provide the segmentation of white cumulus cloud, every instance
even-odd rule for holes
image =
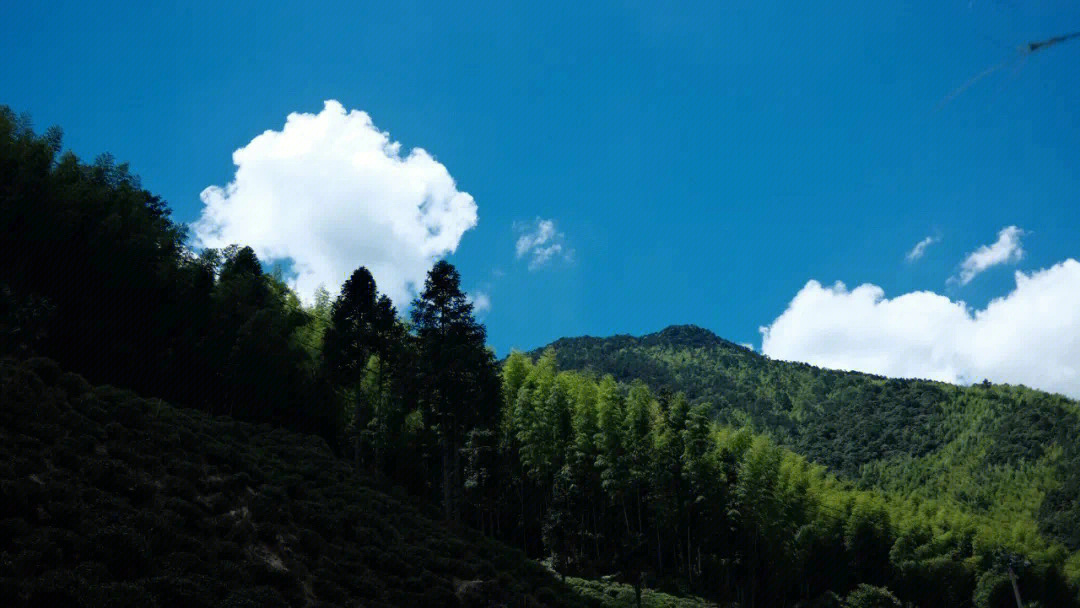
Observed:
[[[252,246],[263,261],[291,259],[297,275],[293,287],[309,302],[320,283],[335,291],[358,266],[367,266],[381,290],[403,309],[435,260],[455,251],[464,233],[477,224],[477,206],[472,196],[458,190],[447,168],[419,147],[404,155],[400,144],[375,127],[368,113],[356,110],[347,111],[338,101],[328,100],[319,114],[290,113],[282,130],[267,130],[233,153],[236,175],[225,187],[209,186],[200,195],[205,208],[193,227],[197,242],[203,247],[221,247],[235,242]]]
[[[927,248],[938,240],[936,237],[928,236],[919,242],[907,253],[906,258],[909,262],[913,262],[923,257]]]
[[[514,223],[514,230],[520,234],[515,246],[517,258],[529,257],[529,270],[535,270],[556,259],[571,260],[574,252],[567,246],[565,235],[557,230],[555,222],[549,219],[543,219],[538,217],[532,223]]]
[[[959,275],[952,277],[949,281],[957,282],[961,285],[966,285],[976,276],[987,269],[994,266],[1007,263],[1014,263],[1020,260],[1024,254],[1020,240],[1025,232],[1016,226],[1008,226],[999,231],[997,241],[990,245],[985,245],[970,253],[962,263]]]
[[[995,382],[1020,384],[1080,398],[1080,263],[1072,258],[1048,268],[1028,274],[1015,272],[1016,287],[1005,296],[991,301],[983,310],[973,310],[963,303],[932,292],[912,292],[888,299],[880,287],[867,283],[849,291],[841,282],[829,287],[810,280],[771,325],[762,328],[762,352],[772,358],[801,361],[823,367],[867,372],[886,376],[927,378],[956,383],[978,382],[985,378]]]

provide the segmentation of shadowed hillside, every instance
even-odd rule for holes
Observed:
[[[94,387],[43,358],[24,363],[0,362],[0,595],[13,606],[495,606],[621,606],[628,590],[610,584],[587,596],[560,582],[549,570],[499,543],[470,532],[452,534],[405,498],[390,496],[332,455],[322,439],[177,408],[110,387]],[[665,605],[658,593],[653,605]]]

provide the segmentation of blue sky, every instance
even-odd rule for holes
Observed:
[[[561,336],[650,332],[678,322],[700,324],[731,340],[764,346],[759,328],[780,319],[810,282],[878,285],[886,300],[924,289],[977,311],[1016,288],[1015,270],[1032,273],[1080,255],[1080,40],[1036,53],[981,80],[936,112],[939,103],[966,80],[1002,60],[1018,58],[1017,45],[1080,29],[1080,5],[1074,2],[964,1],[953,2],[725,3],[505,3],[304,3],[288,8],[252,3],[193,2],[162,9],[154,3],[21,2],[7,7],[0,28],[0,102],[31,114],[39,128],[61,125],[67,146],[86,158],[107,151],[131,164],[147,188],[166,197],[179,221],[196,222],[205,209],[199,193],[237,179],[232,155],[266,130],[282,130],[289,113],[320,114],[327,99],[364,113],[403,150],[425,149],[475,203],[476,225],[464,231],[450,260],[460,268],[466,288],[491,300],[484,319],[497,352],[538,346]],[[1022,255],[1007,256],[965,284],[953,280],[966,256],[991,243],[1010,225],[1022,230]],[[538,266],[515,249],[542,217],[562,249]],[[828,363],[827,356],[775,347],[777,355]],[[917,261],[904,258],[926,236],[936,239]]]

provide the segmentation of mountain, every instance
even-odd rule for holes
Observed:
[[[227,606],[234,607],[311,606],[626,606],[634,592],[625,586],[575,580],[561,581],[548,569],[500,543],[471,531],[449,532],[420,503],[356,473],[348,462],[334,456],[322,439],[179,408],[107,386],[92,387],[78,375],[64,372],[50,360],[38,358],[20,363],[0,360],[0,595],[12,606]],[[646,605],[700,606],[704,604],[647,592]]]
[[[683,392],[692,403],[711,403],[717,421],[754,429],[863,488],[882,489],[907,498],[945,500],[974,515],[997,521],[1008,529],[1035,529],[1075,553],[1080,547],[1080,410],[1074,400],[1019,386],[981,384],[965,387],[923,380],[895,379],[860,373],[822,369],[806,364],[773,360],[721,338],[698,326],[680,325],[640,337],[629,336],[564,338],[529,354],[536,358],[547,348],[554,349],[560,369],[587,370],[600,375],[610,374],[623,385],[640,379],[656,391]]]
[[[309,307],[244,244],[197,251],[163,201],[107,155],[89,165],[61,150],[58,130],[35,136],[27,121],[0,106],[0,234],[0,326],[0,596],[15,606],[629,606],[701,606],[701,600],[668,597],[659,590],[745,606],[1001,606],[1010,603],[1015,585],[1041,606],[1080,606],[1074,402],[1015,387],[958,387],[827,371],[769,360],[696,327],[676,327],[650,336],[566,340],[535,362],[515,351],[499,371],[453,264],[437,261],[407,321],[398,318],[367,268],[357,267],[335,298],[323,290]],[[616,380],[564,368],[617,373]]]

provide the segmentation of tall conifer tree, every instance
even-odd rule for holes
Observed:
[[[429,273],[423,291],[413,303],[412,315],[422,370],[422,394],[426,413],[438,428],[442,455],[444,512],[448,520],[457,521],[461,515],[458,508],[461,485],[461,449],[466,435],[472,428],[495,426],[500,400],[500,382],[493,353],[486,347],[486,331],[473,317],[473,307],[460,285],[460,275],[450,263],[440,260]]]

